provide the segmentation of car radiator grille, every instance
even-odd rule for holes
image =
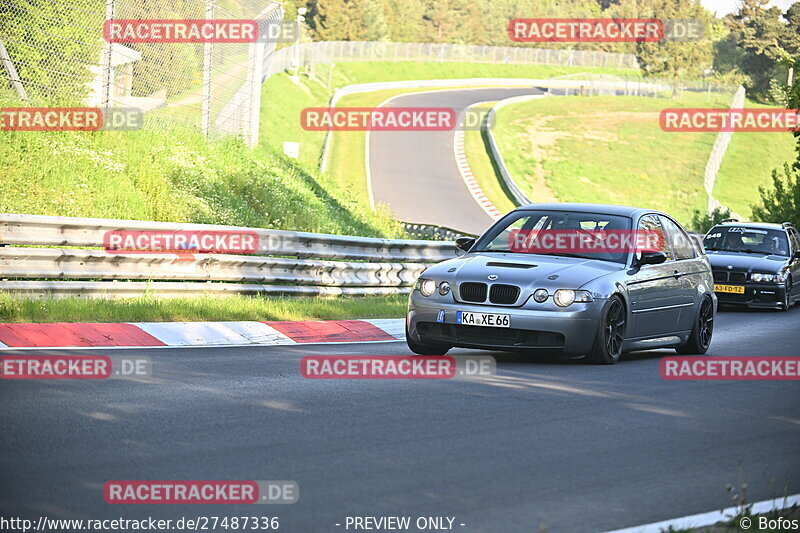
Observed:
[[[560,333],[507,328],[490,328],[477,326],[426,322],[419,322],[417,326],[417,331],[424,340],[430,342],[461,343],[478,345],[517,348],[549,348],[558,349],[564,347],[564,336]]]
[[[491,303],[500,304],[512,304],[516,302],[519,297],[520,292],[520,288],[513,285],[499,284],[495,284],[491,286],[489,294],[489,299]]]
[[[485,283],[470,282],[466,282],[459,285],[459,292],[461,300],[466,302],[483,303],[487,302],[487,291],[489,303],[508,305],[516,303],[520,295],[520,288],[514,285],[500,284],[493,284],[490,289]]]
[[[746,274],[741,272],[731,272],[714,270],[713,273],[714,282],[719,283],[724,283],[728,282],[735,283],[745,283],[746,279]]]
[[[460,284],[459,291],[461,299],[464,301],[481,303],[486,301],[487,293],[487,284],[483,283],[466,282]]]

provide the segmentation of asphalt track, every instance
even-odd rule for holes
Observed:
[[[0,515],[7,517],[118,518],[278,515],[283,532],[337,532],[347,515],[455,516],[456,532],[532,532],[544,524],[549,532],[576,533],[607,530],[718,509],[732,504],[724,486],[746,481],[750,502],[800,492],[800,383],[796,381],[665,381],[659,375],[659,357],[671,351],[631,354],[613,367],[497,353],[498,375],[482,381],[398,381],[306,380],[299,376],[299,357],[309,354],[411,354],[402,342],[388,343],[274,347],[114,350],[113,354],[145,354],[153,360],[153,376],[141,380],[69,381],[0,381]],[[127,479],[255,479],[296,480],[300,486],[300,502],[283,506],[109,505],[102,500],[105,481]],[[800,305],[787,312],[721,312],[709,356],[800,356]]]
[[[401,221],[438,225],[474,234],[481,234],[494,222],[471,196],[456,165],[452,131],[424,132],[384,131],[370,133],[368,150],[371,186],[375,204],[386,204]],[[542,90],[534,88],[483,88],[460,90],[443,90],[406,95],[394,98],[385,105],[389,107],[450,107],[459,112],[478,102],[494,101],[521,95],[542,94]]]

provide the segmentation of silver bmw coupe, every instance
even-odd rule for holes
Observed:
[[[462,237],[456,241],[457,257],[429,267],[418,279],[411,294],[406,321],[406,341],[413,352],[424,355],[440,355],[455,347],[501,350],[550,350],[572,356],[584,354],[589,362],[613,365],[624,352],[656,348],[673,348],[682,354],[702,354],[709,350],[717,305],[710,263],[700,245],[676,222],[663,212],[613,205],[556,203],[526,205],[508,213],[477,239]]]

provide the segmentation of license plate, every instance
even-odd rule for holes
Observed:
[[[492,327],[510,327],[510,320],[509,315],[486,313],[481,313],[457,311],[456,320],[458,324],[469,325]]]
[[[745,290],[745,286],[724,285],[716,284],[714,286],[714,291],[720,293],[744,294]]]

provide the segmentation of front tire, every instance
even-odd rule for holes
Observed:
[[[791,278],[787,278],[785,285],[785,295],[783,300],[780,304],[779,310],[784,312],[789,310],[791,306],[791,293],[790,295],[792,283],[791,282]]]
[[[611,298],[610,302],[602,316],[593,348],[587,356],[587,360],[594,364],[604,364],[608,365],[615,364],[619,359],[622,353],[622,344],[624,340],[627,323],[625,308],[620,297],[616,295]]]
[[[414,341],[409,334],[407,327],[406,326],[405,336],[407,345],[412,352],[419,355],[434,356],[445,355],[451,348],[450,346],[439,344],[432,344]]]
[[[676,353],[687,355],[692,354],[701,355],[706,353],[710,345],[713,334],[714,318],[713,304],[710,298],[705,298],[702,303],[689,338],[685,344],[676,348]]]

